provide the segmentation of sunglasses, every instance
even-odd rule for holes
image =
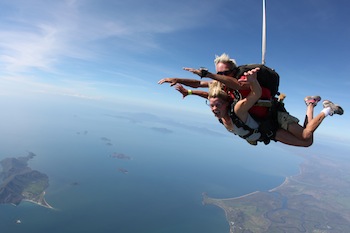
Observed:
[[[210,101],[209,100],[205,100],[207,101],[205,102],[207,106],[209,106],[211,108],[215,107],[220,108],[226,103],[222,101],[220,101],[214,104],[210,104]]]
[[[232,70],[227,70],[225,71],[217,72],[218,75],[222,75],[229,76],[229,74],[230,74],[234,71]]]

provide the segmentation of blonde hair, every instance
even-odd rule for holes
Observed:
[[[215,80],[211,82],[210,81],[209,86],[208,99],[213,98],[218,98],[225,101],[229,101],[229,96],[224,90],[224,85],[221,83]]]
[[[219,56],[217,55],[215,55],[214,64],[217,65],[219,63],[223,63],[228,64],[228,65],[230,69],[231,70],[235,69],[237,66],[235,59],[231,59],[228,54],[224,53],[223,54]]]

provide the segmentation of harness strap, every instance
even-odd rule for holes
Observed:
[[[222,89],[226,92],[233,102],[233,104],[235,104],[240,100],[242,99],[242,95],[241,94],[238,90],[234,90],[230,89],[225,86],[224,85],[224,89]]]
[[[247,131],[248,131],[248,133],[244,135],[238,135],[242,138],[245,139],[249,137],[253,134],[255,133],[259,133],[259,129],[253,129],[247,125],[240,119],[239,118],[234,112],[234,107],[235,103],[234,103],[232,104],[231,105],[231,109],[229,114],[231,119],[232,119],[233,124],[237,126],[236,127],[242,128]]]
[[[254,119],[259,123],[259,127],[257,129],[253,129],[247,125],[241,120],[239,118],[234,112],[234,107],[235,103],[231,104],[231,108],[229,114],[232,121],[236,126],[242,128],[249,132],[245,135],[239,137],[245,139],[255,133],[260,133],[261,135],[258,141],[264,142],[265,145],[269,144],[271,140],[275,137],[275,133],[278,127],[277,125],[276,127],[277,117],[277,106],[279,107],[276,103],[276,101],[272,101],[272,105],[270,108],[270,112],[268,117],[264,120],[258,119]]]
[[[287,112],[285,108],[283,103],[276,98],[273,98],[269,112],[269,114],[266,119],[259,124],[259,129],[262,134],[261,140],[266,144],[268,144],[271,140],[275,140],[276,131],[278,130],[279,126],[277,116],[278,112]]]
[[[270,108],[269,115],[265,120],[258,119],[254,119],[259,123],[259,127],[257,129],[253,129],[247,125],[241,120],[238,117],[234,112],[234,110],[235,102],[231,104],[230,110],[229,113],[231,119],[233,123],[236,127],[242,128],[249,132],[245,135],[242,136],[238,135],[242,138],[245,139],[255,133],[261,133],[261,137],[257,140],[265,143],[263,144],[269,144],[271,140],[274,140],[275,134],[277,130],[279,127],[277,121],[277,112],[279,111],[286,112],[285,107],[284,109],[284,104],[280,102],[276,99],[272,99],[272,104]],[[219,119],[220,123],[224,123],[220,120]]]

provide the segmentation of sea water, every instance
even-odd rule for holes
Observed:
[[[145,121],[140,113],[138,122],[116,111],[112,114],[101,111],[97,112],[87,108],[83,111],[76,108],[62,110],[26,112],[27,122],[23,122],[23,117],[17,116],[21,124],[6,125],[8,134],[2,136],[3,145],[0,158],[26,156],[27,150],[37,154],[28,164],[31,168],[47,174],[50,180],[50,186],[46,191],[46,201],[55,208],[49,209],[24,201],[18,206],[0,205],[0,227],[2,232],[48,232],[52,233],[57,232],[115,232],[122,233],[139,232],[160,233],[197,232],[208,233],[229,232],[229,227],[223,211],[215,206],[202,204],[202,193],[206,192],[211,197],[224,198],[240,196],[255,191],[265,191],[281,184],[286,176],[297,172],[297,164],[301,161],[291,156],[280,156],[277,148],[273,154],[264,145],[257,149],[244,142],[227,137],[215,137],[209,134],[201,135],[185,128],[174,125],[159,124],[159,120]],[[113,158],[114,153],[127,155],[124,159]],[[12,114],[6,115],[2,122],[13,119]],[[20,224],[16,223],[17,218],[21,220]]]

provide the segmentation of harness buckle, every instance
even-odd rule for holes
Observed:
[[[266,133],[266,135],[269,139],[270,138],[273,136],[273,132],[272,131],[268,131],[270,132]]]
[[[257,128],[255,129],[254,129],[253,133],[260,133],[259,129]]]

